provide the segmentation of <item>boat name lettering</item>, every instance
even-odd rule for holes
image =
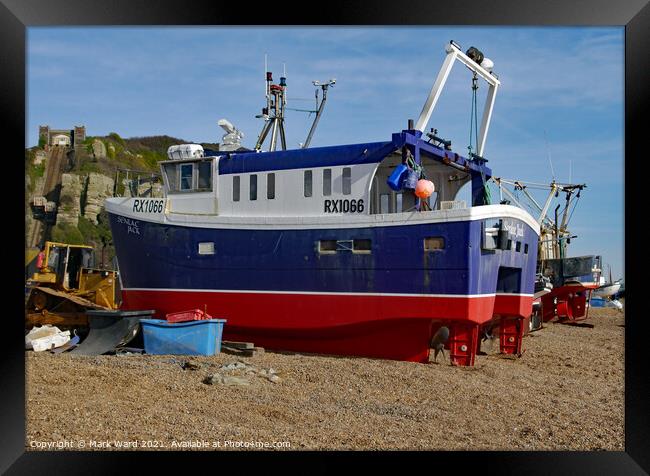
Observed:
[[[324,213],[362,213],[364,210],[364,200],[362,199],[357,200],[353,199],[341,199],[337,200],[324,200]]]
[[[504,223],[503,228],[516,237],[523,237],[524,235],[524,229],[523,224],[512,224]]]
[[[163,210],[164,200],[137,199],[135,199],[133,203],[133,212],[148,213],[161,213]]]
[[[117,218],[117,222],[123,224],[127,225],[127,231],[130,235],[131,233],[140,235],[139,228],[139,222],[136,220],[129,219],[124,217],[118,216]]]

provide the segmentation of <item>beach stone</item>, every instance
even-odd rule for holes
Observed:
[[[250,368],[250,366],[242,362],[236,362],[220,366],[222,370],[230,371],[233,370],[241,370]]]
[[[209,385],[225,385],[229,386],[236,385],[250,385],[250,381],[244,378],[231,376],[226,376],[219,374],[215,374],[211,375],[208,375],[202,382]]]

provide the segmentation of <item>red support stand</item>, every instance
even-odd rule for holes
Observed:
[[[522,340],[524,333],[524,318],[519,316],[509,317],[504,316],[501,320],[500,325],[500,353],[520,356],[522,352]]]
[[[450,360],[452,364],[460,366],[473,366],[476,354],[479,347],[479,324],[468,323],[470,324],[455,324],[450,326],[449,346]]]

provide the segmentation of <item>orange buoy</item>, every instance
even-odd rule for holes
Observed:
[[[416,185],[415,192],[416,196],[422,199],[428,198],[434,191],[434,185],[431,181],[424,179],[419,179]]]

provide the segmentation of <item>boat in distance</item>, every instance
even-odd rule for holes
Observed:
[[[106,202],[121,278],[123,309],[156,309],[158,319],[172,312],[205,307],[212,316],[227,319],[223,334],[225,340],[249,341],[269,349],[428,362],[430,339],[443,324],[451,330],[447,344],[453,364],[473,365],[483,333],[498,325],[502,352],[520,354],[524,319],[531,315],[540,224],[522,208],[490,203],[486,181],[493,175],[482,155],[499,79],[481,65],[482,55],[463,53],[453,41],[447,46],[447,57],[417,122],[383,141],[322,147],[261,151],[259,139],[255,151],[229,146],[216,151],[183,145],[170,151],[170,160],[160,162],[164,185],[164,198],[108,198]],[[490,86],[475,151],[466,158],[456,153],[432,131],[425,134],[426,125],[454,61],[459,61]],[[271,110],[281,106],[284,83],[269,86]],[[471,204],[457,198],[461,187],[471,185]],[[264,126],[274,142],[277,130],[284,146],[283,130]]]

